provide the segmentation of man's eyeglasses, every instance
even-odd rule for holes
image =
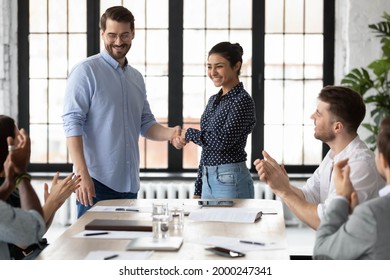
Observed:
[[[113,42],[117,40],[118,37],[118,35],[121,41],[126,41],[130,39],[131,35],[131,33],[130,32],[126,32],[124,33],[119,34],[113,33],[106,33],[106,37],[108,40]]]

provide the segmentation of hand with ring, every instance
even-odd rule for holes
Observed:
[[[15,145],[8,145],[8,152],[12,152],[12,151],[16,150],[16,149]]]

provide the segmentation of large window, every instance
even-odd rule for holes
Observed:
[[[71,164],[62,127],[61,114],[67,75],[75,63],[88,56],[97,53],[103,47],[100,40],[99,17],[109,6],[122,5],[132,11],[135,17],[135,38],[128,56],[129,63],[144,74],[148,97],[153,112],[160,123],[172,126],[199,127],[199,120],[209,97],[218,91],[206,75],[207,53],[214,44],[223,41],[239,42],[244,49],[243,64],[240,79],[256,102],[257,124],[247,144],[248,166],[253,171],[252,161],[261,155],[261,150],[265,149],[280,162],[285,164],[290,172],[311,172],[319,163],[323,155],[322,143],[313,137],[313,125],[309,115],[315,110],[317,94],[324,85],[333,83],[333,51],[334,1],[302,0],[157,0],[35,0],[25,1],[19,0],[19,38],[29,38],[19,42],[19,53],[29,61],[19,61],[19,102],[28,102],[29,106],[20,111],[19,124],[28,128],[32,139],[31,168],[35,171],[53,171],[70,169]],[[200,148],[191,143],[179,152],[166,143],[150,141],[140,137],[141,169],[145,171],[194,171],[199,164]],[[22,71],[27,64],[29,71]]]

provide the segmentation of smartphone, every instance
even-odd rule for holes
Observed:
[[[198,205],[200,205],[204,207],[230,207],[234,205],[234,201],[228,200],[199,200],[198,203]]]
[[[208,247],[210,248],[205,248],[205,249],[218,255],[220,255],[226,257],[235,258],[240,257],[244,257],[245,255],[245,253],[240,252],[236,251],[221,247]]]

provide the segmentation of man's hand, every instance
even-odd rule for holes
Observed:
[[[177,149],[182,149],[188,142],[183,138],[185,138],[185,134],[186,130],[181,130],[180,126],[180,133],[174,133],[172,138],[171,139],[170,143]],[[175,128],[177,128],[176,126]]]
[[[265,151],[262,152],[264,159],[257,159],[253,162],[258,173],[260,180],[264,182],[269,185],[276,195],[282,196],[283,192],[290,186],[289,179],[286,171],[283,165],[281,166]]]
[[[338,162],[334,165],[333,172],[333,179],[335,184],[336,190],[336,194],[339,195],[343,196],[350,201],[351,209],[353,209],[358,203],[357,195],[356,194],[355,190],[352,185],[352,183],[350,179],[350,167],[348,164],[348,159],[345,159]]]
[[[96,197],[94,184],[88,172],[82,172],[79,174],[81,178],[80,186],[76,191],[76,197],[79,202],[83,205],[87,207],[88,206],[93,206],[93,197]]]

